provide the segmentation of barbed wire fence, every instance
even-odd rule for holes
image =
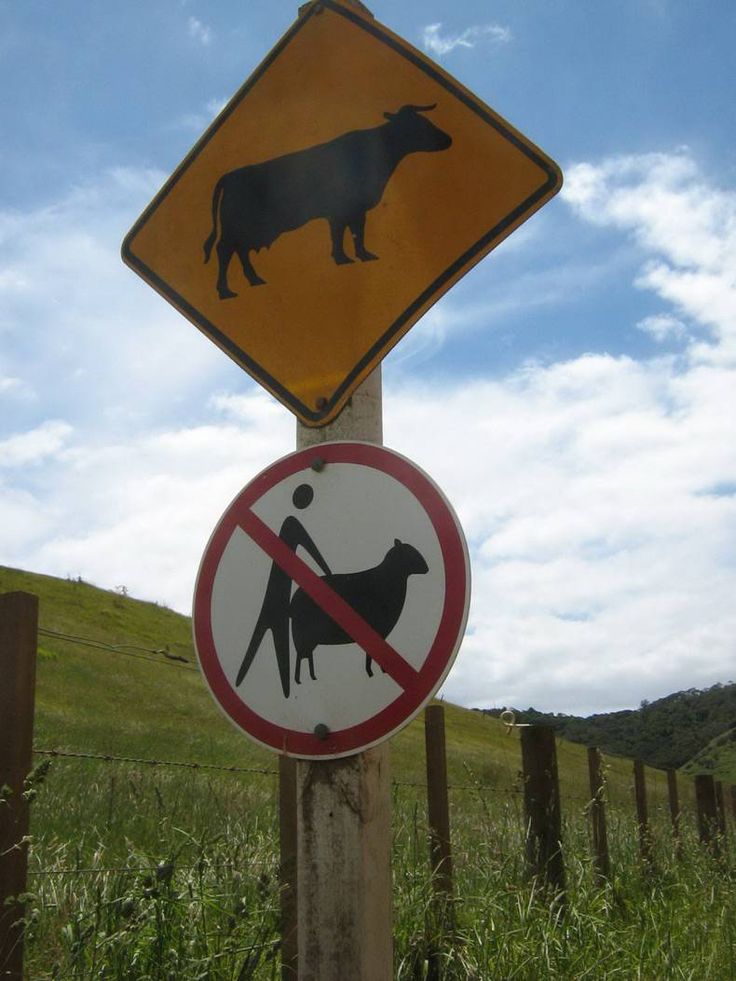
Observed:
[[[73,748],[38,746],[33,749],[33,755],[42,758],[49,765],[57,760],[77,760],[117,766],[132,766],[150,768],[173,768],[197,774],[226,774],[238,776],[278,777],[278,769],[268,767],[231,765],[193,760],[175,760],[89,751]],[[42,877],[82,877],[106,875],[141,876],[155,883],[170,882],[175,873],[191,872],[205,868],[214,874],[235,868],[234,863],[207,861],[201,858],[192,865],[166,861],[148,865],[140,863],[62,866],[50,868],[28,868],[28,874],[35,882]],[[180,670],[199,673],[188,658],[170,649],[168,644],[147,646],[131,643],[116,644],[75,633],[47,628],[38,628],[39,636],[102,653],[133,658],[154,665],[164,665]],[[496,781],[480,779],[467,768],[469,783],[446,782],[444,792],[486,794],[518,801],[525,795],[525,784],[529,777],[519,767],[519,760],[506,753],[505,765],[508,786],[499,786]],[[655,807],[662,812],[665,808],[663,792],[666,773],[656,774],[649,792]],[[393,788],[407,788],[425,795],[430,792],[431,777],[428,773],[428,780],[392,780]],[[595,802],[595,794],[569,792],[566,788],[563,801],[580,805],[586,814]],[[506,718],[507,732],[522,728],[512,719]],[[278,941],[267,941],[262,947],[278,945]]]

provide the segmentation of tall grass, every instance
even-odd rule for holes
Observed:
[[[234,775],[209,775],[172,769],[106,765],[59,760],[34,803],[28,942],[30,978],[91,979],[223,979],[277,976],[278,850],[273,777],[256,775],[247,783]]]
[[[35,981],[105,979],[165,981],[263,979],[279,977],[277,836],[274,777],[200,773],[58,759],[33,805],[28,944],[29,975]],[[655,844],[654,864],[641,864],[633,807],[609,812],[613,879],[601,887],[593,869],[584,802],[568,803],[564,831],[567,883],[565,898],[552,899],[529,880],[524,863],[524,821],[519,793],[466,788],[452,792],[453,857],[456,889],[451,918],[446,916],[444,934],[433,904],[427,845],[426,802],[421,789],[401,785],[394,788],[393,848],[395,975],[398,980],[437,977],[465,979],[701,979],[731,981],[736,975],[736,914],[733,853],[714,856],[696,842],[692,819],[684,822],[681,860],[676,860],[665,812],[654,810],[652,827]]]

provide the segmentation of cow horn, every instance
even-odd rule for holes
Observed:
[[[436,108],[437,103],[423,106],[411,104],[407,104],[403,106],[395,113],[388,112],[384,112],[384,119],[392,120],[407,110],[415,112],[425,112],[430,111]]]

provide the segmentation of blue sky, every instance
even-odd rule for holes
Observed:
[[[627,707],[681,689],[734,679],[736,482],[736,142],[734,130],[736,7],[732,2],[458,2],[371,3],[374,16],[432,57],[559,162],[566,177],[562,193],[479,265],[414,327],[384,363],[385,443],[414,459],[446,490],[461,517],[471,548],[475,587],[468,636],[443,692],[466,705],[515,705],[581,713]],[[250,477],[294,446],[294,419],[122,264],[118,252],[124,234],[191,145],[297,15],[294,3],[164,0],[120,5],[0,0],[3,152],[0,163],[0,563],[61,576],[77,576],[188,612],[196,568],[208,534],[227,503]]]

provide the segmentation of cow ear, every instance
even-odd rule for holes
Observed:
[[[395,546],[399,546],[403,543],[397,538],[395,538],[394,543]]]

